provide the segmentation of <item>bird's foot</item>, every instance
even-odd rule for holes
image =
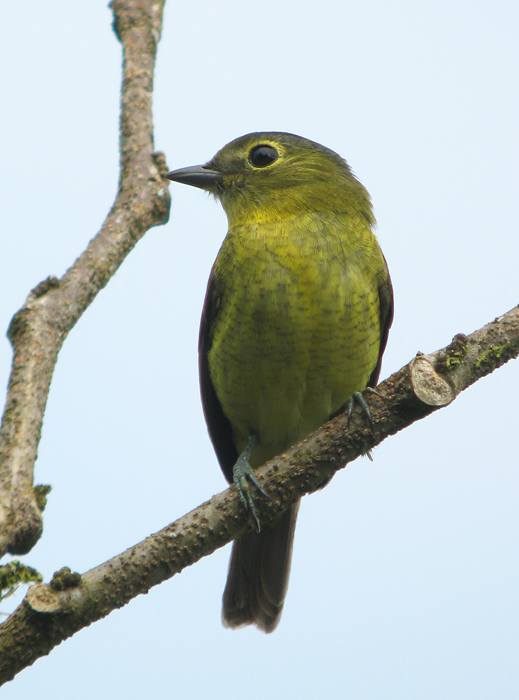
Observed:
[[[374,394],[380,398],[384,399],[385,397],[371,387],[367,387],[361,392],[354,392],[345,404],[348,412],[348,427],[349,427],[352,411],[356,402],[359,405],[362,411],[367,418],[372,435],[375,436],[374,425],[369,407],[363,395],[365,393]],[[368,458],[372,461],[369,451],[367,454]]]
[[[256,531],[259,533],[261,529],[260,522],[254,504],[250,487],[251,483],[267,498],[271,500],[269,496],[258,481],[249,462],[250,455],[258,440],[257,436],[251,434],[247,445],[239,457],[233,469],[233,481],[237,489],[240,500],[247,511],[253,518]]]

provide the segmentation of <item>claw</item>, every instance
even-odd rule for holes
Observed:
[[[386,398],[371,387],[367,387],[361,392],[354,392],[346,403],[348,411],[348,419],[347,423],[349,428],[352,411],[356,402],[359,405],[364,414],[367,418],[372,435],[375,436],[374,425],[369,407],[364,398],[363,394],[366,393],[374,394],[380,398]],[[371,459],[369,452],[367,456]]]
[[[256,445],[258,441],[257,436],[251,434],[247,445],[239,457],[233,469],[233,481],[236,487],[240,499],[246,511],[251,514],[254,521],[256,531],[259,533],[261,529],[260,522],[254,504],[249,484],[252,483],[267,499],[271,500],[270,496],[265,491],[257,479],[249,462],[249,458],[253,449]]]

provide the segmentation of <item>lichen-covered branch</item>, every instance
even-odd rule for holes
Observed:
[[[0,627],[0,684],[12,679],[17,673],[82,628],[101,618],[239,536],[252,527],[232,486],[172,524],[119,555],[80,576],[65,568],[55,574],[50,584],[36,584],[30,588],[24,601]],[[469,336],[458,334],[448,347],[430,355],[419,354],[406,366],[378,386],[382,398],[367,394],[375,426],[373,435],[362,415],[354,414],[349,427],[347,416],[339,415],[303,441],[256,471],[271,500],[257,498],[256,504],[262,524],[273,521],[285,508],[303,495],[316,490],[337,471],[391,435],[453,401],[460,392],[519,354],[519,306]]]
[[[50,384],[59,351],[69,332],[99,291],[105,286],[139,239],[152,227],[166,222],[169,216],[170,198],[166,182],[161,175],[167,171],[163,155],[154,153],[152,114],[153,75],[157,45],[161,31],[164,0],[113,0],[112,5],[115,31],[124,48],[120,145],[121,165],[119,187],[115,202],[102,227],[83,253],[61,279],[51,277],[40,284],[30,293],[24,305],[13,318],[8,333],[14,352],[6,403],[0,434],[0,556],[7,552],[22,554],[30,550],[39,538],[42,530],[41,510],[33,484],[33,471]]]

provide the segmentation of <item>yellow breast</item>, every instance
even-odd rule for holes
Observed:
[[[353,392],[364,389],[377,362],[380,340],[378,285],[385,272],[385,265],[375,237],[365,220],[337,215],[305,214],[281,222],[261,223],[231,228],[218,255],[214,272],[220,294],[209,356],[211,378],[224,412],[232,425],[235,445],[239,454],[244,448],[251,433],[260,439],[251,459],[252,466],[258,466],[315,430],[343,405]]]

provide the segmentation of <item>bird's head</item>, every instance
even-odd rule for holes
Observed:
[[[206,190],[219,199],[227,214],[230,226],[238,223],[286,218],[306,212],[361,213],[371,225],[374,221],[369,194],[352,173],[347,163],[336,153],[314,142],[292,134],[279,132],[250,133],[236,139],[225,146],[205,165],[184,168],[167,173],[166,178]]]

